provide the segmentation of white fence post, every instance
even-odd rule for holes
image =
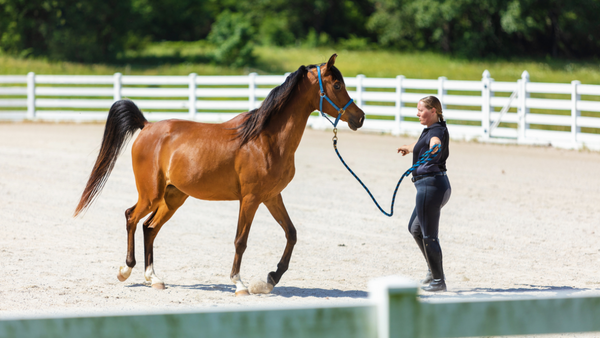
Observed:
[[[578,118],[581,114],[581,113],[577,106],[580,99],[580,95],[578,93],[578,87],[581,83],[576,80],[571,82],[572,87],[571,100],[571,116],[572,118],[571,123],[571,127],[572,139],[575,148],[578,148],[578,133],[580,133],[581,129],[578,125]]]
[[[489,140],[490,136],[491,110],[492,112],[491,101],[491,85],[492,79],[489,71],[485,70],[482,75],[482,116],[481,120],[482,128],[482,136],[483,140]]]
[[[119,100],[121,100],[122,96],[121,94],[122,84],[122,74],[118,72],[114,74],[113,79],[114,77],[113,90],[113,99],[115,102]]]
[[[417,299],[417,290],[418,286],[416,282],[401,276],[386,276],[368,282],[369,298],[373,299],[376,305],[377,321],[377,333],[378,338],[402,337],[420,337],[419,326],[419,302]]]
[[[35,73],[33,72],[29,72],[27,76],[27,116],[26,114],[27,119],[31,120],[35,119],[36,115],[35,100]]]
[[[526,105],[527,103],[527,98],[529,95],[527,92],[527,84],[529,81],[529,75],[527,71],[523,71],[521,81],[520,79],[518,83],[519,88],[518,99],[519,104],[518,113],[518,131],[517,142],[520,143],[525,141],[527,136],[526,132],[529,127],[526,121],[527,115],[529,111]]]
[[[393,135],[400,135],[403,126],[402,123],[403,118],[401,114],[404,104],[402,100],[402,95],[404,91],[403,86],[403,81],[405,77],[402,75],[396,76],[396,99],[395,108],[396,108],[395,115],[395,123],[392,132]]]
[[[442,107],[442,111],[444,111],[446,108],[444,97],[445,96],[447,92],[444,88],[444,84],[447,79],[447,78],[442,76],[438,78],[438,98],[440,102]]]
[[[360,107],[362,107],[363,103],[362,97],[363,89],[363,83],[362,85],[363,80],[365,77],[365,75],[361,74],[360,74],[356,76],[357,83],[356,88],[356,97],[357,105]]]
[[[256,101],[256,90],[255,92],[256,86],[256,77],[257,73],[254,72],[249,74],[249,111],[255,109]]]
[[[191,120],[195,120],[196,114],[196,82],[197,74],[192,72],[189,76],[189,117]]]

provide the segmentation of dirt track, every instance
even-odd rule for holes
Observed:
[[[144,285],[141,224],[136,235],[137,265],[128,281],[121,283],[116,278],[117,268],[125,263],[126,241],[124,210],[134,204],[137,197],[128,150],[121,156],[100,198],[82,219],[70,218],[99,149],[104,125],[84,124],[4,124],[0,126],[0,318],[22,314],[170,309],[243,304],[284,304],[359,301],[367,298],[367,281],[382,275],[401,274],[417,280],[424,276],[425,263],[406,228],[416,192],[408,180],[400,187],[393,218],[383,217],[357,182],[339,162],[331,146],[331,132],[307,129],[296,156],[296,177],[283,193],[285,203],[298,231],[298,240],[289,269],[271,295],[236,298],[229,277],[234,251],[233,243],[238,209],[238,202],[208,202],[189,199],[160,232],[155,243],[155,272],[166,281],[167,289],[159,292]],[[450,201],[443,211],[440,233],[449,292],[436,297],[494,297],[567,294],[572,295],[600,294],[600,232],[598,228],[600,192],[600,154],[539,147],[496,145],[453,141],[448,166],[453,192]],[[410,158],[396,155],[396,147],[412,140],[385,135],[345,132],[340,134],[339,148],[346,160],[388,210],[396,180],[410,165]],[[283,232],[262,205],[255,219],[242,265],[242,276],[246,283],[256,278],[264,280],[280,259],[285,243]],[[434,297],[423,293],[423,299]]]

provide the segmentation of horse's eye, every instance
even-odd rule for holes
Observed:
[[[342,86],[338,83],[336,83],[333,85],[334,89],[339,90],[341,87]]]

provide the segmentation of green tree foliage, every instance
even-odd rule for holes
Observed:
[[[211,57],[215,62],[226,65],[248,65],[254,61],[252,50],[254,44],[282,46],[300,44],[310,47],[329,46],[358,50],[379,47],[397,50],[431,50],[470,58],[524,56],[546,56],[574,58],[591,58],[600,56],[600,0],[0,0],[0,51],[23,56],[32,55],[53,59],[86,62],[118,62],[126,50],[142,46],[145,41],[192,41],[208,39],[214,43],[216,50]]]
[[[117,0],[89,1],[77,0],[0,0],[0,46],[3,50],[17,54],[45,56],[51,59],[69,60],[85,62],[92,62],[112,60],[117,55],[124,50],[131,35],[130,28],[135,19],[132,14],[131,3],[127,1]]]
[[[139,30],[139,34],[148,38],[153,41],[193,41],[206,38],[216,17],[220,12],[222,7],[217,0],[131,0],[133,9],[137,16],[136,20]]]
[[[373,7],[369,0],[257,0],[253,1],[232,1],[223,5],[232,11],[246,13],[259,34],[257,38],[262,44],[288,45],[303,41],[310,34],[315,34],[320,41],[328,40],[335,41],[353,36],[360,36],[364,37],[370,35],[365,26],[368,17],[373,11]],[[320,38],[326,34],[329,38]]]
[[[581,57],[600,56],[600,21],[598,17],[600,13],[600,0],[511,0],[501,12],[501,24],[504,31],[510,34],[523,52],[534,51],[540,51],[551,56]]]
[[[253,64],[255,60],[253,53],[254,41],[254,29],[251,24],[249,19],[242,13],[233,13],[227,10],[218,15],[216,22],[212,26],[208,39],[211,42],[217,47],[213,55],[215,63],[231,66],[239,67]]]
[[[367,26],[376,36],[381,45],[393,48],[442,51],[462,56],[473,57],[524,55],[577,56],[583,57],[600,54],[600,21],[596,19],[600,11],[600,1],[596,0],[372,0],[375,7],[375,13],[368,19]]]

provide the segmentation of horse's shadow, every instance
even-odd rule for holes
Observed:
[[[572,296],[576,294],[593,292],[600,294],[600,289],[578,288],[567,286],[554,286],[524,285],[523,287],[509,288],[481,288],[450,290],[445,293],[419,293],[418,297],[423,300],[436,299],[496,298],[500,299],[505,298],[523,298],[561,296],[565,297]],[[368,292],[360,290],[346,290],[314,288],[305,288],[281,286],[274,288],[270,295],[278,296],[287,298],[296,297],[301,297],[305,298],[312,297],[325,299],[332,298],[343,298],[364,299],[368,299]],[[176,284],[167,284],[167,288],[172,288],[192,290],[220,292],[234,294],[236,289],[234,285],[226,284],[190,284],[186,285]],[[132,284],[127,287],[148,287],[148,285],[142,284]]]
[[[541,297],[562,296],[566,297],[585,292],[589,292],[600,293],[600,289],[578,288],[567,286],[551,286],[529,285],[524,285],[523,287],[509,288],[479,288],[456,290],[448,290],[451,292],[440,294],[421,294],[419,295],[421,299],[438,298],[513,298],[522,298]]]
[[[272,293],[280,296],[288,298],[293,297],[306,297],[329,298],[350,298],[361,299],[368,298],[368,292],[360,290],[345,290],[333,289],[311,288],[285,287],[283,286],[281,287],[276,287]]]
[[[336,298],[349,298],[362,299],[368,297],[368,292],[359,290],[345,290],[333,289],[311,288],[305,288],[280,286],[281,287],[275,287],[270,294],[286,298],[297,297]],[[234,294],[236,289],[234,285],[224,284],[200,284],[184,285],[168,284],[167,288],[176,288],[192,290],[213,291],[229,293]]]

